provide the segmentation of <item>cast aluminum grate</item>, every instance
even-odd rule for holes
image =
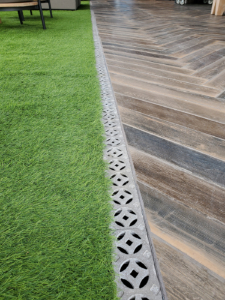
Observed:
[[[91,11],[92,15],[93,34],[95,46],[96,64],[101,87],[101,92],[103,107],[103,123],[105,128],[106,146],[104,153],[104,158],[109,164],[108,175],[112,182],[112,199],[114,220],[112,227],[114,233],[116,237],[115,246],[116,260],[114,264],[118,289],[118,297],[122,300],[163,300],[162,291],[156,271],[151,249],[144,220],[138,192],[135,183],[131,166],[126,147],[126,143],[118,114],[117,108],[108,73],[105,61],[101,43],[96,24],[95,16],[93,11]]]

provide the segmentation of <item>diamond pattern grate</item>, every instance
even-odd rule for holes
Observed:
[[[153,259],[145,225],[141,206],[130,164],[126,148],[126,144],[118,115],[117,107],[115,101],[106,65],[93,11],[92,12],[93,33],[95,46],[96,64],[101,87],[101,92],[103,107],[103,116],[102,120],[105,128],[106,146],[104,153],[104,158],[109,164],[108,175],[112,182],[112,197],[114,221],[112,225],[113,232],[116,236],[115,247],[115,251],[117,259],[114,263],[114,268],[117,275],[118,297],[122,300],[161,300],[163,299],[158,278],[156,273]]]

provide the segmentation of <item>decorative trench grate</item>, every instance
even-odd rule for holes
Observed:
[[[108,174],[112,181],[112,197],[114,220],[112,228],[116,238],[115,246],[116,260],[114,264],[118,289],[118,297],[122,300],[159,300],[166,299],[164,288],[156,262],[154,251],[146,225],[143,213],[143,207],[140,199],[140,195],[136,186],[134,177],[126,146],[124,135],[119,117],[115,100],[106,64],[93,10],[91,10],[92,16],[93,33],[95,46],[96,64],[101,87],[101,92],[103,107],[103,123],[105,128],[106,142],[106,147],[104,153],[104,159],[108,161],[109,165]]]

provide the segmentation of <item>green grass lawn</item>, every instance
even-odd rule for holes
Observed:
[[[0,28],[0,154],[1,159],[0,192],[0,299],[42,300],[58,299],[85,300],[116,299],[116,292],[112,262],[112,239],[109,228],[111,220],[111,207],[109,201],[109,182],[105,177],[105,164],[103,160],[103,127],[101,121],[102,110],[99,84],[96,71],[90,11],[88,3],[84,2],[79,11],[53,11],[54,19],[50,19],[48,11],[44,12],[47,30],[43,31],[39,13],[35,11],[33,17],[26,11],[24,25],[20,25],[17,12],[0,12],[1,23]]]

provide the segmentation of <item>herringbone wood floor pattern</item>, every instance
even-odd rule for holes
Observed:
[[[192,5],[180,6],[171,1],[105,0],[97,0],[92,2],[113,86],[132,157],[150,225],[153,234],[155,246],[169,299],[224,300],[225,290],[225,166],[225,17],[210,16],[210,5]]]

